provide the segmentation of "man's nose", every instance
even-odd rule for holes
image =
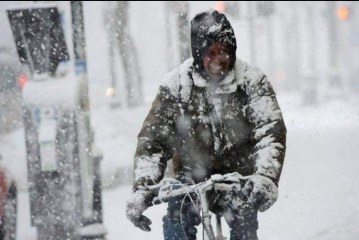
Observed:
[[[217,64],[221,64],[221,65],[225,64],[226,60],[225,56],[222,55],[222,54],[218,54],[213,58],[213,62]]]

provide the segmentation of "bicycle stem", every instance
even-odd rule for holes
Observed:
[[[202,212],[203,218],[203,228],[205,229],[206,233],[205,237],[203,238],[206,240],[215,240],[215,237],[213,229],[211,223],[211,214],[209,211],[209,206],[205,191],[201,191],[200,194],[200,195],[202,207],[203,214]]]

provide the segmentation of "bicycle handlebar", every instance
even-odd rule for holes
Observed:
[[[222,234],[220,219],[221,217],[217,218],[217,237],[215,237],[213,229],[211,225],[211,215],[209,212],[209,206],[207,197],[205,193],[213,189],[221,191],[227,191],[236,190],[242,200],[246,201],[246,196],[241,190],[250,176],[243,176],[238,173],[234,172],[234,173],[224,175],[224,176],[217,174],[211,176],[211,178],[203,182],[193,185],[186,185],[175,179],[167,178],[163,179],[160,183],[156,185],[146,186],[148,190],[152,192],[155,196],[152,201],[152,205],[157,205],[162,203],[167,202],[172,198],[182,196],[186,197],[189,193],[196,193],[199,197],[201,204],[202,216],[201,221],[207,237],[205,239],[215,240],[221,239],[221,240],[225,239]]]
[[[200,194],[207,191],[214,189],[221,191],[229,191],[235,189],[238,191],[240,191],[250,176],[243,176],[239,175],[239,178],[226,180],[220,177],[223,175],[216,175],[211,175],[211,178],[203,182],[193,185],[188,185],[184,184],[177,180],[169,178],[164,179],[158,184],[146,187],[155,195],[152,202],[152,205],[157,205],[162,203],[167,202],[172,198],[189,194],[192,192]]]

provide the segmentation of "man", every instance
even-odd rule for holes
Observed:
[[[238,194],[215,192],[215,198],[209,200],[211,210],[224,216],[231,230],[231,239],[257,239],[257,210],[266,211],[277,199],[277,188],[285,153],[286,131],[282,116],[273,90],[265,75],[258,69],[250,66],[236,58],[236,39],[232,28],[226,16],[216,11],[208,11],[196,15],[191,23],[192,59],[187,60],[178,68],[167,75],[161,85],[157,96],[138,136],[138,145],[135,157],[135,174],[133,194],[127,203],[126,215],[137,227],[150,232],[150,220],[142,215],[152,198],[145,186],[159,182],[163,178],[167,160],[172,159],[177,179],[187,184],[198,183],[207,179],[214,174],[221,174],[225,177],[240,175],[251,175],[242,190],[247,204],[239,205],[235,203]],[[196,239],[196,226],[200,223],[198,215],[190,203],[179,212],[181,201],[174,200],[169,202],[167,215],[163,218],[165,239]]]

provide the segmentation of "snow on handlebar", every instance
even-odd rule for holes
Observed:
[[[166,178],[162,180],[159,184],[148,186],[147,187],[155,196],[152,202],[153,205],[157,205],[169,201],[169,199],[180,196],[184,196],[193,193],[200,194],[207,191],[214,189],[221,191],[227,191],[234,190],[240,191],[244,184],[250,176],[243,176],[237,173],[222,175],[218,174],[212,175],[211,178],[203,182],[193,185],[186,185],[175,179],[170,178]]]

